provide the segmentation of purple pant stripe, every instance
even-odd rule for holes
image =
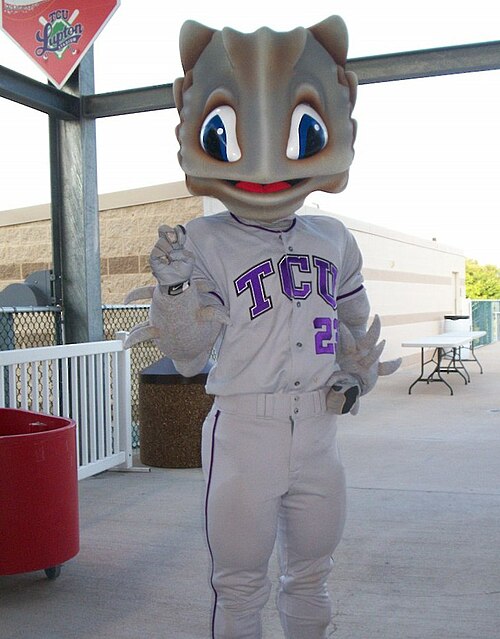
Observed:
[[[210,462],[208,472],[207,484],[205,502],[205,531],[209,553],[211,558],[212,567],[210,581],[213,592],[215,597],[212,618],[212,639],[215,637],[215,618],[217,603],[217,592],[213,584],[214,563],[212,550],[210,544],[208,528],[208,504],[213,470],[215,449],[215,434],[220,413],[218,410],[215,415],[211,439],[211,449]]]

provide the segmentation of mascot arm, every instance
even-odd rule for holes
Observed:
[[[143,341],[152,339],[160,350],[173,361],[178,372],[186,377],[198,374],[204,367],[209,359],[212,348],[223,326],[229,323],[228,314],[220,298],[215,292],[215,286],[208,280],[198,275],[193,254],[184,248],[185,238],[185,229],[179,225],[173,229],[163,225],[159,230],[159,239],[151,253],[150,263],[158,284],[154,287],[136,289],[127,296],[126,303],[147,297],[152,298],[148,323],[133,328],[126,342],[127,348]]]

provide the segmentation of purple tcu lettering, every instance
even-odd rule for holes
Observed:
[[[293,255],[289,254],[282,257],[278,264],[282,289],[285,295],[290,299],[305,299],[311,294],[312,288],[310,281],[301,282],[298,285],[295,279],[293,269],[295,268],[301,273],[310,273],[311,271],[309,256],[303,255]]]
[[[336,266],[331,262],[325,259],[313,255],[313,263],[317,271],[317,282],[319,295],[335,310],[337,307],[337,303],[335,295],[338,270]]]
[[[266,296],[263,282],[264,278],[269,276],[275,273],[271,259],[267,260],[250,269],[235,280],[234,284],[238,296],[242,294],[246,289],[250,290],[252,296],[253,304],[249,310],[251,319],[254,319],[272,308],[272,302],[270,297]]]
[[[251,294],[253,303],[249,310],[252,320],[273,308],[272,300],[265,290],[264,279],[276,273],[275,272],[272,260],[269,259],[252,267],[234,281],[236,292],[238,296],[248,290]],[[312,279],[300,279],[300,273],[311,273],[311,258],[306,255],[286,254],[278,261],[278,269],[282,290],[285,296],[291,300],[297,299],[304,300],[312,294]],[[332,262],[313,255],[312,263],[316,272],[317,294],[335,311],[337,307],[336,295],[335,297],[338,272],[337,268]]]

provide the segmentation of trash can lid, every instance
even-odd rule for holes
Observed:
[[[140,376],[140,381],[144,383],[151,384],[205,384],[208,373],[213,365],[210,361],[199,374],[191,377],[186,377],[178,373],[171,359],[166,356],[141,371]]]

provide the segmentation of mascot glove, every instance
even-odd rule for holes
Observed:
[[[170,288],[178,286],[189,282],[193,271],[194,261],[194,255],[190,252],[184,249],[186,236],[186,232],[183,226],[178,225],[173,228],[166,225],[161,225],[158,230],[159,239],[152,250],[150,256],[150,265],[154,275],[158,281],[162,292],[169,292]]]
[[[336,371],[330,378],[328,383],[331,387],[326,396],[326,403],[328,411],[338,415],[350,413],[354,415],[359,411],[359,398],[361,393],[361,389],[359,381],[356,377],[342,371]]]
[[[345,324],[341,323],[339,330],[339,350],[338,363],[341,370],[333,374],[328,383],[332,386],[327,396],[327,402],[337,414],[343,414],[349,412],[356,415],[359,405],[359,396],[367,394],[375,386],[379,376],[385,376],[394,373],[399,367],[401,363],[401,358],[380,363],[380,357],[385,346],[385,339],[378,343],[381,328],[380,317],[376,315],[367,333],[357,341]]]

